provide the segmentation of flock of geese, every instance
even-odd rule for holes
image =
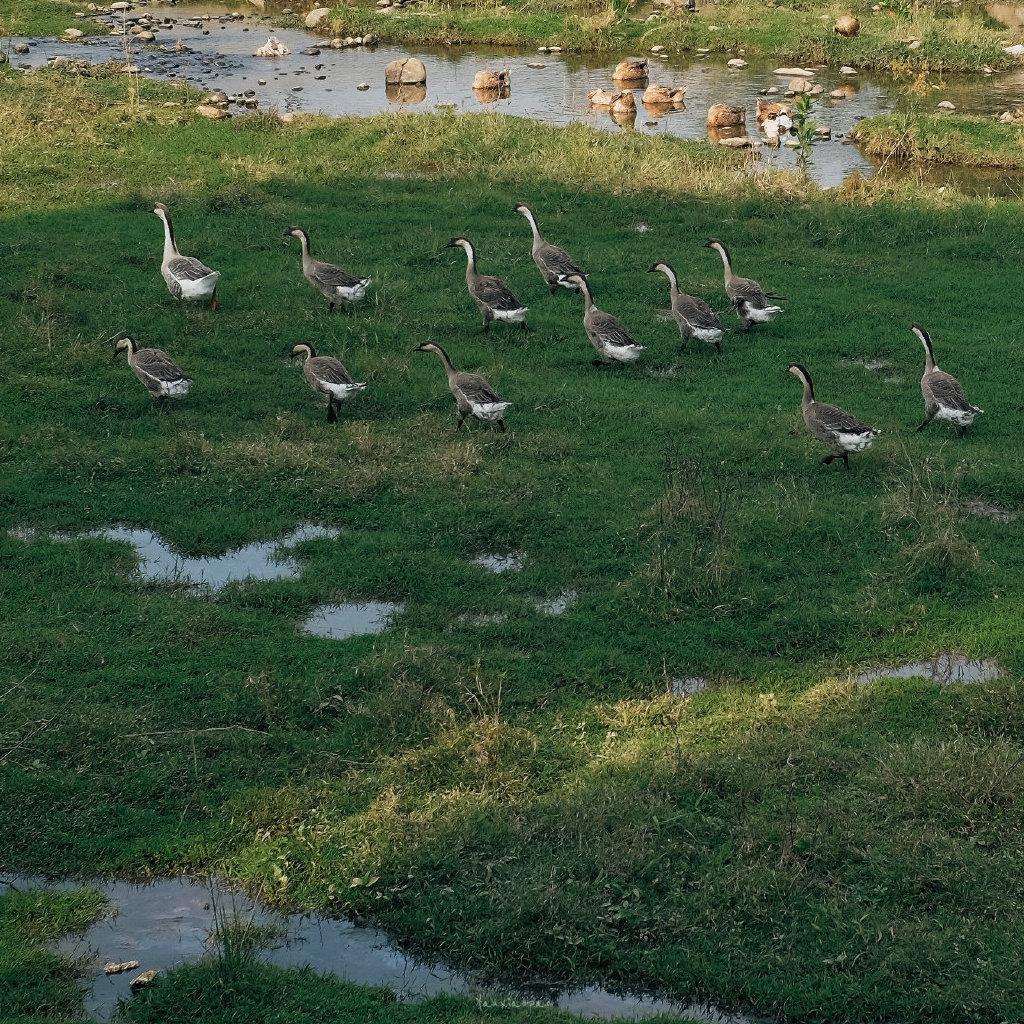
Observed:
[[[596,354],[594,366],[635,363],[644,350],[617,317],[597,307],[586,273],[564,249],[544,239],[533,212],[523,203],[513,209],[528,221],[532,234],[532,259],[552,295],[562,288],[579,294],[583,302],[583,327]],[[802,413],[808,431],[829,448],[824,464],[867,450],[881,433],[839,407],[816,400],[812,378],[805,367],[793,363],[788,370],[803,384]],[[917,430],[924,430],[933,420],[946,421],[962,433],[983,410],[970,403],[959,380],[937,367],[931,338],[923,328],[913,324],[912,331],[924,347],[925,365],[921,383],[926,415]],[[168,206],[158,202],[152,210],[165,226],[161,273],[173,298],[218,308],[217,291],[220,275],[199,260],[179,253]],[[442,345],[428,341],[414,351],[432,353],[441,361],[457,410],[457,431],[470,416],[506,430],[504,417],[511,403],[502,399],[481,375],[459,371]],[[465,237],[456,237],[447,246],[464,250],[467,262],[466,286],[481,314],[485,333],[495,321],[517,325],[526,332],[528,309],[501,278],[478,273],[475,246]],[[124,351],[131,370],[159,403],[187,396],[192,382],[164,350],[140,347],[132,337],[122,337],[116,341],[114,356]],[[330,310],[351,310],[366,294],[372,281],[312,257],[308,232],[292,225],[284,233],[300,242],[302,274],[328,301]],[[704,300],[681,292],[676,272],[666,262],[657,262],[649,269],[668,278],[672,313],[683,341],[694,339],[720,351],[725,329],[719,316]],[[310,343],[294,345],[290,355],[303,358],[303,374],[311,390],[327,399],[327,421],[336,423],[341,405],[368,385],[354,380],[339,359],[318,354]],[[784,310],[771,301],[782,298],[752,279],[736,275],[729,251],[721,241],[711,240],[705,246],[718,252],[723,264],[725,290],[744,331],[772,320]]]

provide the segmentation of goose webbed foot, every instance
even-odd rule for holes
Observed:
[[[831,454],[824,457],[821,461],[823,465],[831,465],[831,464],[837,456],[835,454]]]
[[[609,364],[603,360],[595,358],[592,361],[591,365],[595,367],[602,368],[607,367]]]

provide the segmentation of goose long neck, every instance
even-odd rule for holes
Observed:
[[[675,305],[679,297],[679,292],[677,276],[672,268],[666,267],[662,271],[668,279],[670,287],[670,296],[672,304]]]
[[[312,259],[310,251],[309,239],[306,231],[299,232],[299,238],[301,250],[302,264],[304,268],[307,268]]]
[[[164,228],[164,260],[166,261],[178,255],[178,251],[175,242],[173,225],[169,213],[163,211],[160,215]]]
[[[468,242],[463,246],[467,259],[467,265],[466,276],[467,282],[471,284],[477,276],[475,252],[473,246]]]
[[[530,209],[524,207],[523,214],[528,221],[532,232],[534,248],[544,243],[544,239],[540,231],[534,215]]]
[[[587,282],[586,279],[581,277],[579,280],[579,287],[584,300],[584,306],[585,312],[587,312],[594,307],[594,303],[591,291]]]
[[[728,280],[734,276],[731,262],[731,258],[726,248],[722,244],[715,247],[719,253],[723,263],[725,278]]]
[[[932,372],[936,367],[932,343],[929,337],[925,336],[921,338],[925,353],[925,372]]]
[[[805,408],[815,401],[814,396],[813,383],[810,377],[805,374],[801,374],[801,380],[803,385],[802,406]]]
[[[444,367],[448,377],[451,378],[458,372],[447,353],[441,346],[435,344],[434,350]]]

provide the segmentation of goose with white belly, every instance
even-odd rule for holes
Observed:
[[[328,300],[330,313],[340,306],[351,312],[352,304],[361,300],[365,295],[371,282],[370,277],[358,277],[335,265],[312,258],[308,231],[296,226],[289,226],[283,234],[300,239],[303,276]]]
[[[128,363],[134,373],[163,411],[167,400],[183,398],[188,395],[192,381],[174,362],[164,350],[153,348],[140,348],[134,338],[126,336],[116,340],[113,357],[115,360],[122,351],[126,354]]]
[[[216,292],[221,273],[211,269],[195,257],[183,256],[177,248],[173,224],[168,207],[163,203],[155,203],[153,213],[163,222],[165,239],[161,267],[161,273],[169,291],[175,299],[193,302],[207,302],[211,311],[219,308]]]
[[[775,293],[766,292],[760,283],[754,280],[738,276],[733,271],[731,257],[725,245],[719,240],[709,240],[704,246],[716,250],[722,258],[724,269],[725,290],[741,321],[741,330],[748,331],[753,324],[769,322],[784,310],[779,306],[768,303],[768,298],[783,298]]]
[[[935,419],[951,423],[961,433],[974,422],[975,418],[984,411],[968,400],[964,389],[958,379],[939,368],[935,361],[932,341],[927,331],[917,325],[912,325],[911,329],[925,349],[925,367],[921,382],[921,389],[925,405],[925,418],[918,428],[920,433]]]
[[[447,243],[447,248],[462,248],[466,254],[467,260],[466,282],[468,291],[481,312],[484,332],[488,332],[493,321],[519,324],[522,330],[529,331],[526,319],[528,308],[521,303],[503,280],[495,276],[481,274],[477,271],[475,247],[466,239],[458,236]]]
[[[519,203],[513,210],[525,217],[531,228],[533,239],[531,255],[552,295],[561,287],[571,290],[576,290],[567,280],[568,276],[576,274],[586,276],[569,254],[562,248],[547,241],[542,235],[533,212],[525,203]]]
[[[366,389],[366,383],[355,382],[344,365],[336,358],[318,355],[312,344],[303,343],[294,345],[291,354],[292,358],[304,356],[303,374],[312,392],[327,396],[327,422],[337,422],[339,410],[343,402]]]
[[[501,399],[487,381],[481,375],[457,370],[447,353],[441,346],[433,342],[424,342],[413,351],[433,353],[437,355],[444,367],[449,388],[455,400],[458,413],[456,431],[460,430],[467,417],[471,416],[482,421],[495,424],[502,433],[506,430],[504,415],[512,403]]]
[[[722,349],[721,342],[724,332],[722,324],[718,316],[707,303],[701,299],[679,291],[677,275],[671,266],[663,262],[657,262],[650,269],[650,273],[661,272],[667,277],[670,285],[671,312],[679,328],[681,339],[695,338],[714,347],[719,353]]]
[[[597,308],[586,277],[576,274],[567,279],[582,293],[584,304],[584,317],[583,322],[586,333],[599,358],[592,361],[594,366],[607,366],[614,362],[624,364],[636,361],[644,350],[644,346],[638,344],[621,321],[616,317]]]
[[[799,364],[792,364],[788,369],[803,385],[803,394],[801,406],[804,421],[810,433],[833,451],[821,460],[826,466],[840,457],[848,468],[849,454],[866,451],[880,434],[879,430],[863,423],[839,407],[831,404],[819,402],[815,399],[812,379],[806,368]]]

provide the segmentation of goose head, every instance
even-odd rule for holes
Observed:
[[[803,384],[807,387],[811,387],[812,383],[810,375],[806,368],[800,364],[792,364],[788,366],[788,372],[797,378]]]
[[[158,202],[153,205],[152,213],[162,219],[166,219],[169,215],[169,210],[166,204]]]
[[[130,355],[135,353],[138,348],[136,341],[131,336],[125,336],[118,339],[115,343],[112,360],[115,360],[120,353],[124,352]]]
[[[659,272],[664,274],[667,276],[674,276],[674,271],[672,267],[666,263],[660,261],[655,263],[649,268],[648,273],[654,273]]]
[[[316,357],[316,352],[312,344],[306,343],[300,343],[293,346],[290,354],[290,358],[295,358],[304,355],[307,359]]]
[[[454,237],[446,244],[445,248],[461,248],[469,252],[472,248],[471,243],[466,239],[461,237]]]
[[[521,215],[525,217],[532,217],[532,212],[528,206],[524,203],[520,202],[513,208],[513,212]]]
[[[416,352],[425,352],[440,353],[440,347],[430,340],[417,346],[413,351]]]
[[[296,226],[288,226],[284,232],[284,237],[289,237],[304,238],[308,240],[308,233],[303,229]]]

